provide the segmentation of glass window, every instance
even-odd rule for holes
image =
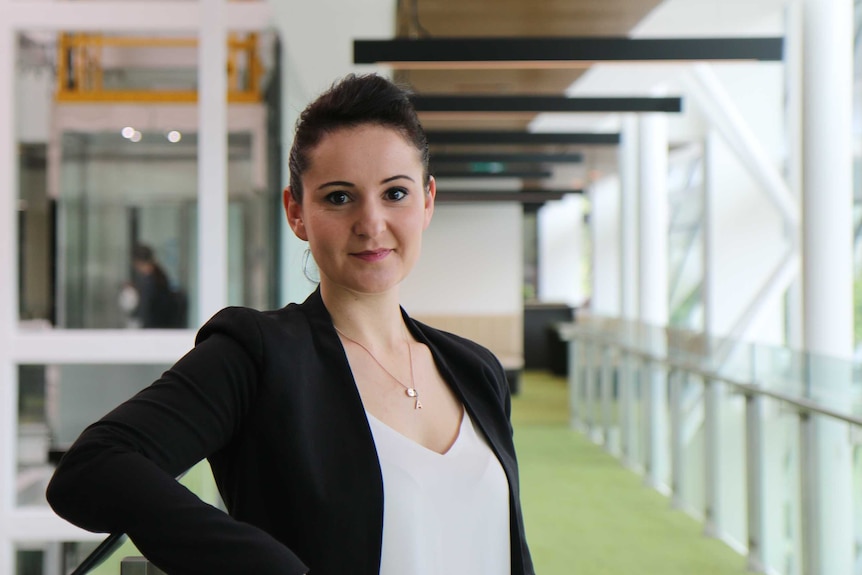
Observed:
[[[24,323],[76,329],[195,328],[201,321],[197,313],[198,203],[198,168],[197,41],[193,34],[20,33],[19,38],[18,102],[22,110],[18,133],[20,155],[19,204],[19,314]],[[228,226],[229,304],[266,308],[276,305],[281,171],[277,42],[274,34],[230,33],[228,43],[228,119],[227,166],[229,199]]]
[[[702,247],[703,181],[703,155],[698,146],[676,152],[671,158],[668,175],[669,225],[668,247],[670,326],[698,330],[702,323],[703,307],[702,303],[703,251]]]
[[[194,211],[197,195],[197,41],[195,34],[133,33],[22,32],[18,35],[19,66],[16,72],[20,153],[19,206],[19,311],[21,320],[66,328],[186,328],[193,322],[194,294],[190,291],[196,266]]]
[[[16,501],[19,506],[46,506],[45,489],[56,465],[60,458],[83,430],[115,407],[158,378],[169,367],[164,365],[19,365],[18,370],[18,397],[17,486]]]

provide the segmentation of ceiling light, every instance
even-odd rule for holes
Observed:
[[[142,134],[140,131],[134,130],[132,134],[129,138],[130,141],[135,142],[140,142],[142,138]]]
[[[182,135],[179,131],[173,130],[168,132],[166,136],[167,140],[172,143],[178,143],[182,139]]]
[[[124,127],[121,131],[121,134],[123,138],[129,139],[133,136],[136,131],[133,127],[127,126],[128,127]]]

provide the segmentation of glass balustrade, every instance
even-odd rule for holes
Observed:
[[[830,478],[818,475],[833,453],[851,453],[849,500],[838,503],[853,508],[853,549],[858,575],[862,570],[862,368],[851,361],[805,353],[778,346],[744,343],[679,329],[668,329],[610,318],[584,317],[575,324],[560,326],[560,334],[570,345],[570,401],[573,424],[645,477],[657,488],[671,497],[672,504],[706,523],[706,532],[720,538],[749,557],[749,568],[788,575],[805,574],[806,553],[835,553],[827,541],[814,550],[806,539],[804,499],[807,487],[813,480],[830,482]],[[838,426],[812,443],[810,425]]]

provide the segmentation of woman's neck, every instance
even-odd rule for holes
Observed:
[[[321,282],[321,296],[336,328],[350,338],[375,349],[396,348],[402,346],[406,335],[406,330],[401,313],[397,288],[382,294],[362,294],[336,288],[330,288]]]

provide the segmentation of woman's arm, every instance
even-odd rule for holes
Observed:
[[[89,531],[126,532],[145,556],[168,573],[237,575],[250,573],[288,575],[305,573],[309,569],[285,546],[257,527],[237,521],[201,500],[173,478],[228,443],[240,425],[255,398],[263,350],[257,323],[251,311],[234,308],[221,312],[201,330],[196,347],[153,384],[85,430],[61,462],[48,488],[48,501],[59,515]]]

